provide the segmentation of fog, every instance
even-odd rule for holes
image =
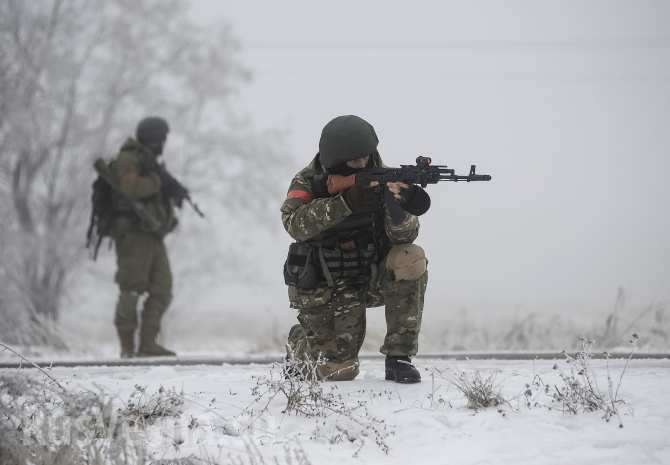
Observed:
[[[106,2],[103,8],[82,0],[41,5],[14,0],[1,4],[0,85],[0,214],[0,337],[16,344],[44,344],[89,353],[117,353],[113,318],[118,289],[114,283],[115,253],[105,245],[97,262],[87,261],[81,239],[90,205],[91,162],[98,156],[112,158],[141,117],[154,113],[168,118],[171,129],[163,159],[208,215],[203,221],[187,207],[180,212],[180,227],[166,239],[174,275],[174,300],[164,319],[162,338],[181,353],[201,350],[262,352],[282,350],[296,311],[289,309],[282,268],[291,239],[282,227],[279,209],[292,176],[316,155],[321,128],[336,115],[356,114],[372,122],[380,139],[379,151],[387,165],[411,164],[421,154],[466,175],[472,163],[492,182],[430,184],[432,207],[422,218],[419,239],[429,258],[429,278],[421,337],[422,350],[563,348],[573,346],[581,334],[596,339],[603,348],[618,347],[632,331],[639,331],[643,348],[670,348],[670,269],[668,157],[670,142],[670,3],[662,1],[380,1],[299,1],[269,2],[230,0]],[[384,334],[384,311],[371,311],[365,350],[375,352]]]
[[[296,172],[315,155],[321,128],[332,116],[355,113],[371,121],[380,136],[380,152],[387,164],[411,163],[421,153],[466,173],[471,163],[494,177],[491,183],[436,185],[429,188],[434,207],[423,218],[419,243],[426,248],[431,265],[426,312],[450,312],[461,306],[497,313],[513,310],[551,311],[574,315],[612,307],[618,286],[623,286],[630,302],[643,304],[670,300],[669,188],[666,177],[670,167],[667,150],[670,145],[670,5],[666,2],[559,1],[339,2],[311,1],[263,2],[229,0],[196,2],[192,14],[204,24],[228,19],[241,43],[241,58],[253,70],[254,80],[237,98],[258,125],[285,129]],[[280,308],[286,293],[279,272],[289,238],[281,229],[277,212],[277,242],[262,244],[269,278],[263,298]]]

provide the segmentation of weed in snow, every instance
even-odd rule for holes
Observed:
[[[446,380],[452,385],[465,397],[467,408],[477,410],[500,406],[508,402],[502,396],[500,392],[500,386],[496,379],[497,373],[491,373],[487,375],[483,375],[478,369],[473,372],[459,371],[451,373],[445,373],[439,370],[434,369],[442,378]],[[438,404],[446,402],[443,398],[437,397]],[[431,399],[432,403],[436,401],[432,395]]]
[[[315,425],[311,439],[325,439],[332,444],[350,442],[357,447],[355,456],[370,438],[385,453],[390,452],[387,440],[394,432],[384,419],[374,416],[369,412],[367,400],[358,399],[349,394],[343,394],[335,383],[323,382],[315,374],[320,361],[306,361],[290,360],[280,364],[273,364],[267,376],[255,378],[255,384],[252,389],[254,404],[249,407],[250,416],[257,418],[268,415],[271,402],[278,398],[285,402],[281,413],[301,416],[314,419]]]
[[[300,443],[288,440],[284,445],[284,456],[265,457],[252,437],[243,437],[244,449],[217,458],[190,456],[153,460],[148,448],[156,449],[156,443],[150,440],[151,432],[159,432],[171,441],[167,448],[157,450],[160,457],[170,456],[169,445],[177,456],[187,437],[182,433],[202,429],[205,425],[192,415],[184,428],[166,428],[161,419],[182,417],[185,400],[196,404],[223,420],[228,420],[214,411],[212,398],[209,406],[202,405],[174,389],[159,388],[156,393],[148,393],[146,388],[138,385],[128,400],[118,409],[119,400],[109,395],[102,389],[95,391],[67,388],[45,370],[39,369],[40,378],[21,370],[0,375],[0,464],[7,465],[145,465],[149,464],[212,465],[262,465],[270,462],[276,465],[311,465]],[[22,360],[35,365],[21,355]]]
[[[119,414],[127,421],[130,426],[139,426],[143,427],[147,424],[151,424],[159,418],[172,417],[180,417],[183,412],[184,398],[184,393],[176,391],[174,387],[165,389],[162,385],[154,394],[147,394],[147,388],[136,384],[135,389],[128,400],[124,408],[119,410]]]
[[[0,454],[3,463],[20,465],[35,464],[53,465],[88,464],[95,465],[146,464],[146,455],[142,442],[136,440],[115,417],[111,398],[102,392],[61,390],[51,382],[40,383],[39,379],[20,373],[0,376],[0,435],[2,439]]]
[[[527,407],[545,406],[551,409],[555,407],[559,408],[562,412],[575,415],[580,413],[593,412],[601,412],[604,420],[608,422],[615,416],[619,421],[619,427],[623,427],[619,409],[627,403],[620,397],[620,390],[623,379],[633,354],[636,349],[639,337],[634,333],[629,343],[633,346],[615,384],[609,365],[609,358],[606,358],[607,382],[607,390],[603,391],[598,384],[598,380],[592,368],[593,341],[585,338],[580,338],[581,348],[574,356],[564,352],[564,358],[565,368],[556,363],[553,367],[558,377],[558,382],[552,383],[547,383],[537,374],[530,383],[526,385],[524,393]],[[548,404],[541,401],[541,395],[548,399]]]

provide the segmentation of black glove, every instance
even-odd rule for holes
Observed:
[[[407,220],[408,214],[402,207],[399,200],[395,198],[392,192],[385,188],[384,194],[384,198],[387,209],[390,215],[392,224],[397,225],[401,224]]]
[[[354,185],[343,192],[342,196],[353,213],[358,213],[375,211],[381,207],[381,197],[378,188],[364,188]]]
[[[401,199],[398,199],[387,189],[385,193],[385,198],[386,204],[394,224],[400,224],[405,220],[406,212],[416,216],[420,216],[427,212],[430,207],[431,202],[428,193],[423,189],[416,185],[411,185],[407,188],[402,188],[399,194]]]
[[[314,176],[311,182],[312,190],[314,197],[325,197],[329,195],[327,185],[328,175],[318,174]]]
[[[416,216],[420,216],[427,212],[431,204],[431,200],[427,192],[419,186],[415,185],[410,185],[410,187],[406,189],[402,189],[400,193],[401,198],[399,202],[402,208],[409,213]]]

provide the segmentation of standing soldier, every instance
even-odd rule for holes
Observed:
[[[291,245],[284,271],[291,307],[298,309],[298,324],[291,328],[288,339],[288,357],[301,361],[321,360],[315,372],[321,379],[338,380],[353,380],[359,372],[358,354],[365,336],[367,307],[385,306],[387,333],[380,351],[386,355],[385,379],[404,383],[419,383],[421,376],[410,360],[416,353],[427,280],[427,261],[423,248],[413,244],[419,230],[418,217],[408,212],[424,213],[428,208],[430,200],[426,192],[418,186],[396,182],[381,186],[372,184],[364,188],[353,186],[341,193],[333,194],[328,193],[328,175],[349,176],[362,169],[384,166],[377,150],[378,139],[373,126],[360,117],[349,115],[335,118],[323,128],[319,144],[319,152],[309,165],[293,178],[286,199],[281,208],[283,225],[296,242]]]
[[[115,192],[113,198],[115,214],[112,230],[117,259],[117,270],[115,279],[120,291],[114,321],[121,344],[121,357],[144,356],[175,356],[174,352],[163,347],[156,342],[160,327],[160,322],[172,299],[172,276],[164,239],[177,225],[172,200],[165,190],[164,168],[159,165],[157,160],[163,152],[169,130],[167,122],[159,117],[147,117],[139,122],[136,131],[136,139],[128,138],[122,146],[118,155],[110,165],[111,174],[116,179],[120,192]],[[144,294],[148,295],[144,301],[139,334],[139,348],[135,353],[135,334],[138,327],[137,307],[139,299]],[[130,203],[134,201],[140,204],[146,217],[142,219]]]

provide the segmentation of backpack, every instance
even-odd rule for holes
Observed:
[[[92,248],[92,257],[94,261],[97,257],[98,251],[102,242],[105,237],[110,237],[115,215],[114,195],[113,188],[99,174],[92,184],[91,205],[91,213],[90,220],[86,236],[86,248]]]

